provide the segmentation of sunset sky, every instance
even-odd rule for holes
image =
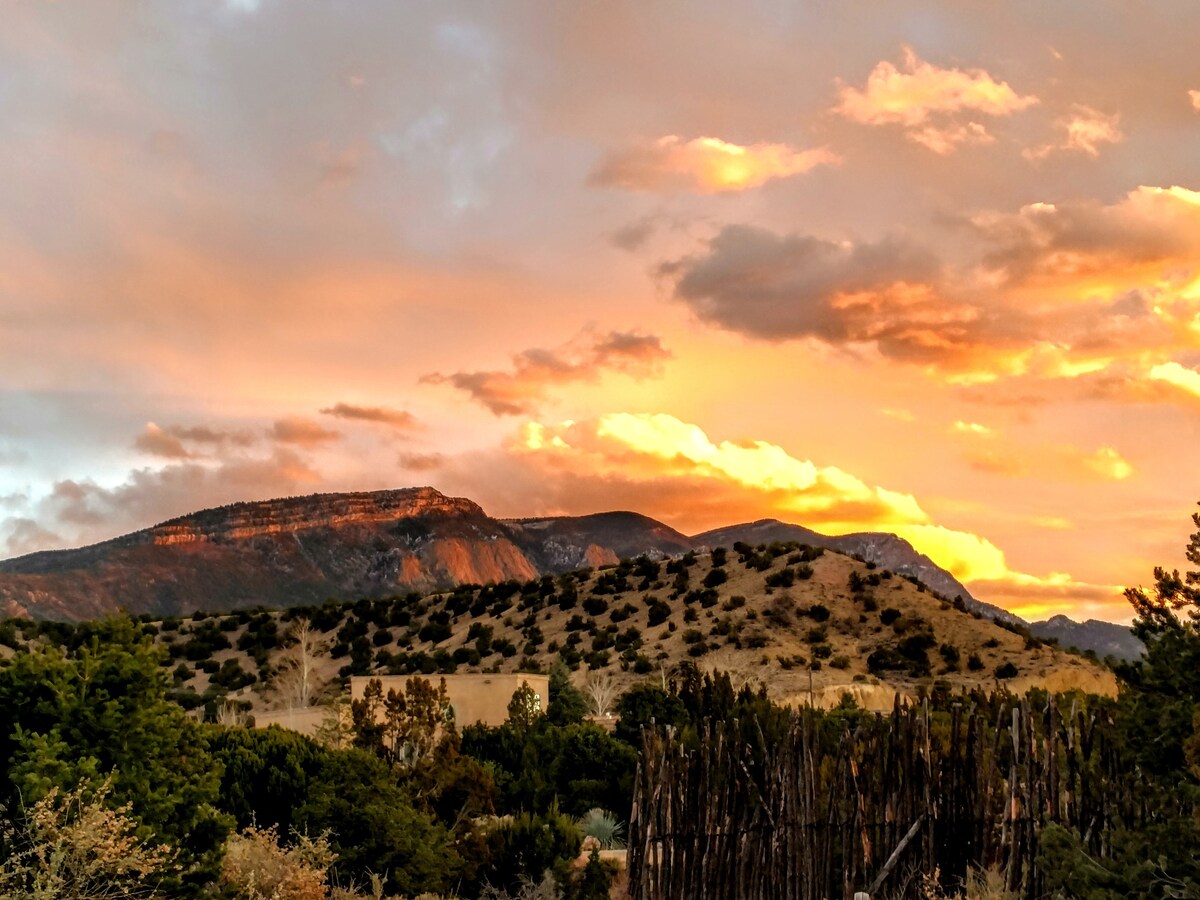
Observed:
[[[637,509],[686,532],[772,516],[828,532],[892,530],[963,579],[976,596],[1036,619],[1052,613],[1129,620],[1121,586],[1150,583],[1154,564],[1180,565],[1200,483],[1200,4],[988,3],[425,2],[297,0],[6,2],[0,59],[0,558],[103,539],[196,509],[242,499],[428,484],[503,516]]]

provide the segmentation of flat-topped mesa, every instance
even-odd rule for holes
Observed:
[[[158,545],[204,542],[220,543],[269,535],[351,524],[378,523],[425,516],[460,517],[484,517],[485,512],[469,499],[448,497],[429,487],[378,491],[313,495],[257,502],[245,502],[203,511],[166,522],[149,529],[151,543]]]

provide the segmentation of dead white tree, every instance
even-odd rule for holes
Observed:
[[[329,654],[329,642],[304,618],[298,618],[293,622],[289,632],[289,642],[276,661],[276,673],[271,683],[281,708],[289,710],[307,709],[315,704],[326,684],[326,679],[321,675],[319,661]]]
[[[599,717],[606,717],[610,715],[610,706],[619,694],[619,688],[616,680],[608,671],[591,670],[587,675],[584,681],[584,690],[591,703],[593,714]]]

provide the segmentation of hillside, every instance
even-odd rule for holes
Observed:
[[[915,578],[937,593],[947,598],[963,597],[968,609],[1015,623],[1022,622],[1020,618],[996,606],[976,600],[964,585],[905,540],[893,534],[877,532],[863,532],[837,536],[827,536],[802,526],[780,522],[774,519],[763,519],[755,522],[715,529],[693,536],[696,542],[706,547],[731,547],[738,542],[754,544],[791,541],[838,551],[892,570],[899,574]]]
[[[921,690],[1007,687],[1018,693],[1035,686],[1114,693],[1113,674],[1100,666],[941,600],[916,582],[839,553],[794,545],[778,545],[741,554],[689,555],[665,562],[643,558],[600,569],[481,587],[465,585],[449,592],[337,603],[283,612],[260,611],[150,622],[144,628],[168,649],[181,703],[193,707],[207,703],[211,713],[228,692],[254,712],[280,706],[281,700],[270,684],[294,621],[307,618],[328,650],[317,668],[330,685],[351,674],[543,670],[559,658],[577,670],[578,680],[608,672],[617,686],[666,677],[683,661],[732,673],[735,682],[762,683],[778,701],[831,704],[847,691],[869,708],[889,708],[897,693],[915,697]],[[40,634],[67,640],[87,630],[47,623]],[[8,644],[39,633],[38,624],[18,627],[5,624]]]

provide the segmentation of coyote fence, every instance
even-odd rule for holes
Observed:
[[[1030,900],[1043,894],[1045,882],[1038,860],[1040,832],[1053,822],[1075,835],[1092,858],[1106,858],[1113,828],[1144,825],[1159,809],[1121,760],[1110,722],[1100,714],[1071,706],[1068,712],[1051,696],[1043,709],[1026,699],[991,705],[994,714],[955,708],[932,716],[928,705],[895,708],[891,714],[838,719],[808,710],[793,713],[782,738],[768,742],[754,723],[711,724],[689,742],[669,731],[646,728],[635,785],[629,844],[629,896],[638,900],[820,900],[868,892],[873,899],[919,896],[923,879],[938,878],[944,887],[959,887],[971,868],[999,868],[1010,892]]]

